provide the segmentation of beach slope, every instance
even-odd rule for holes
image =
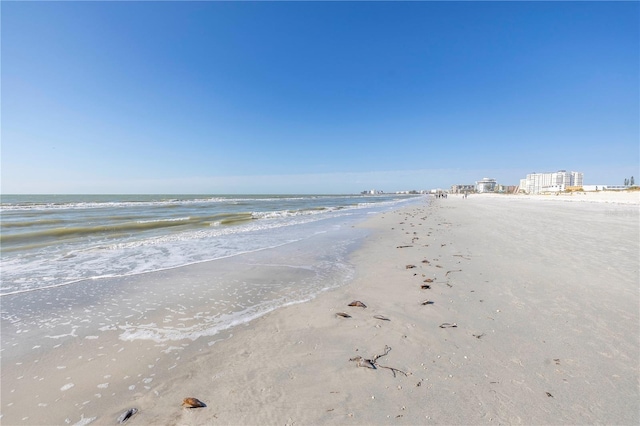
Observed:
[[[203,352],[195,362],[180,366],[173,380],[159,384],[147,395],[132,403],[140,408],[135,424],[493,424],[506,423],[549,424],[638,424],[640,405],[638,382],[639,348],[639,225],[637,204],[551,202],[513,197],[470,197],[466,199],[452,197],[376,216],[363,225],[374,231],[352,258],[358,275],[350,285],[321,295],[313,301],[280,309],[234,331],[233,337]],[[207,408],[183,409],[179,404],[188,395],[206,401]],[[115,409],[97,421],[106,424],[119,411]],[[367,307],[347,306],[355,300]]]

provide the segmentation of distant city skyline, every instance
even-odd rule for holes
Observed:
[[[516,185],[528,174],[566,169],[583,171],[585,184],[622,184],[625,178],[640,175],[639,2],[3,2],[1,18],[2,46],[1,193],[70,193],[347,194],[375,188],[388,192],[450,187],[489,177],[504,185]]]

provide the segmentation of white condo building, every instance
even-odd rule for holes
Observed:
[[[486,192],[494,192],[497,184],[496,180],[491,178],[486,178],[486,177],[481,180],[476,182],[476,188],[477,192],[481,193]]]
[[[535,194],[545,192],[556,192],[563,191],[568,187],[583,187],[583,172],[578,172],[561,170],[557,172],[543,173],[536,173],[528,174],[525,179],[520,179],[520,190],[530,194]]]

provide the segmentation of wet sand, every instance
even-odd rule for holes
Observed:
[[[25,378],[17,386],[4,380],[7,367],[3,362],[2,424],[112,424],[129,407],[139,410],[126,424],[489,424],[512,423],[541,424],[639,424],[640,317],[639,312],[640,204],[636,193],[621,200],[596,200],[588,195],[576,202],[539,197],[493,196],[450,197],[374,217],[360,226],[373,230],[362,247],[351,256],[356,276],[349,285],[323,293],[311,301],[278,309],[211,342],[180,349],[180,343],[162,349],[168,353],[149,360],[144,357],[154,350],[154,342],[128,342],[86,339],[63,354],[43,355],[25,371]],[[83,381],[100,373],[88,363],[73,364],[78,357],[110,356],[109,347],[122,344],[127,355],[113,360],[118,372],[103,380],[111,385],[90,392],[104,394],[99,403],[67,401],[58,381],[51,381],[46,374],[63,365],[58,357],[68,360],[62,372],[73,378],[74,389],[85,389]],[[38,405],[10,394],[32,395],[51,392],[46,418],[38,415]],[[140,384],[125,397],[114,390],[125,376],[136,376]],[[208,406],[188,409],[180,406],[185,397],[196,397]],[[347,305],[355,300],[365,303],[366,308]],[[40,373],[45,380],[32,379]],[[350,319],[335,314],[348,313]]]

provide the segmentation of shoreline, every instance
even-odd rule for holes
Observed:
[[[462,199],[454,196],[380,214],[357,226],[371,230],[361,247],[350,255],[356,274],[349,284],[319,293],[313,300],[280,308],[232,330],[224,341],[198,345],[190,362],[180,362],[179,355],[170,371],[155,376],[127,402],[115,395],[97,406],[88,405],[82,418],[65,413],[71,424],[112,424],[125,409],[136,407],[139,411],[126,424],[312,424],[595,423],[638,424],[638,363],[640,356],[638,309],[638,219],[636,206],[590,203],[551,203],[481,195]],[[186,409],[179,407],[184,397],[195,397],[207,403],[206,408]],[[361,368],[353,358],[374,359],[378,354],[377,365],[398,370]],[[144,356],[145,345],[136,344],[127,349],[131,357]],[[346,306],[355,299],[364,302],[368,308]],[[580,247],[581,254],[565,252],[570,247]],[[75,356],[91,354],[85,346]],[[335,316],[339,312],[349,313],[351,319]],[[13,424],[6,416],[2,423]]]

